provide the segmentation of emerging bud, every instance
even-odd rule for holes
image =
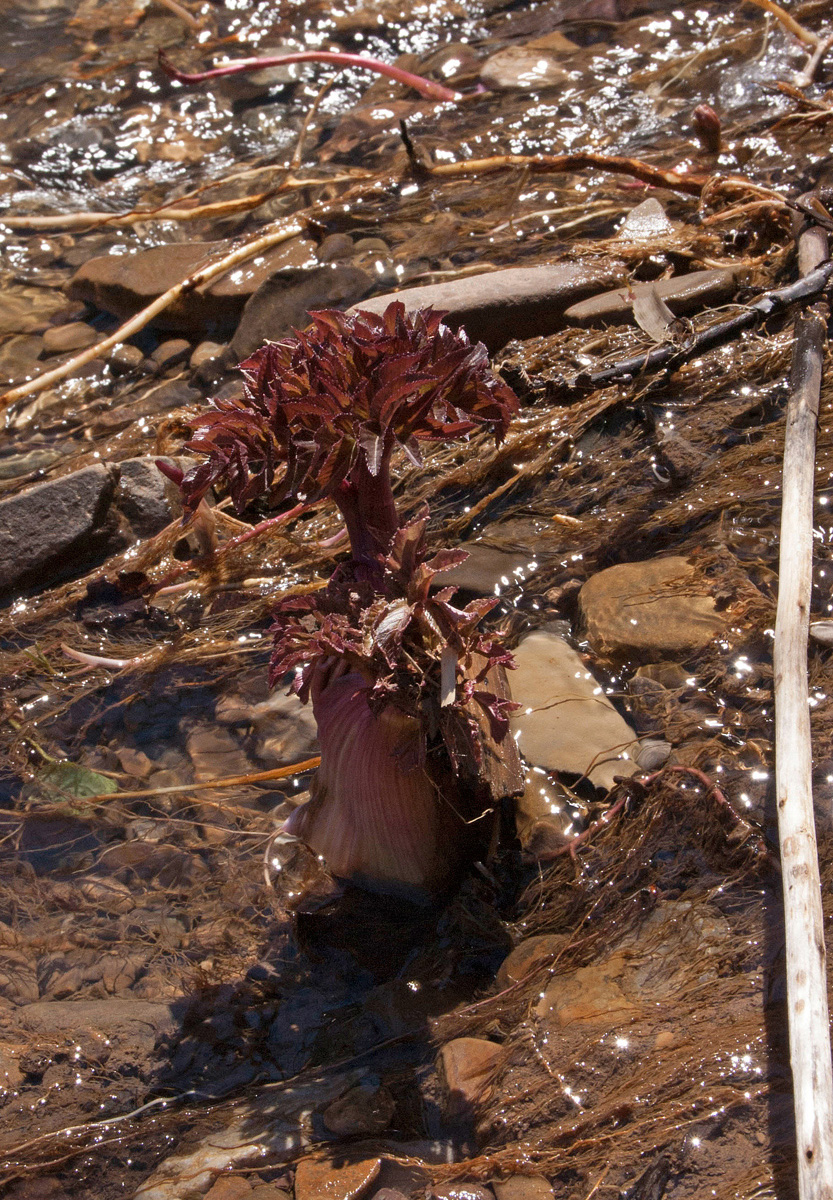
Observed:
[[[711,106],[705,103],[697,106],[692,114],[691,123],[693,129],[700,142],[703,149],[708,154],[717,155],[721,148],[721,119]]]

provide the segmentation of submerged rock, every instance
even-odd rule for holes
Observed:
[[[197,270],[226,255],[233,249],[233,242],[186,242],[152,247],[127,255],[104,254],[90,259],[77,270],[67,288],[70,298],[90,302],[122,319],[133,315],[173,286],[186,279]],[[154,318],[156,328],[187,333],[205,334],[210,329],[229,329],[233,327],[245,304],[263,282],[279,272],[296,273],[316,264],[314,244],[303,237],[295,237],[233,268],[209,283],[185,293]]]
[[[42,330],[51,318],[67,308],[66,297],[60,291],[42,287],[18,285],[4,281],[0,303],[0,335],[33,333]]]
[[[529,976],[538,966],[554,960],[557,956],[570,942],[570,936],[559,934],[545,934],[530,937],[523,940],[514,948],[501,965],[496,976],[496,982],[502,989]]]
[[[633,651],[656,652],[657,656],[702,648],[723,632],[726,623],[693,566],[684,557],[671,557],[616,565],[594,575],[584,584],[579,595],[580,613],[590,642],[595,649],[609,653]]]
[[[353,266],[333,262],[306,273],[303,278],[294,280],[281,275],[264,280],[248,301],[226,357],[233,365],[248,357],[267,340],[275,340],[308,323],[310,311],[318,308],[337,307],[354,302],[371,289],[371,278],[367,273]]]
[[[183,1196],[200,1196],[223,1171],[261,1162],[267,1154],[276,1159],[289,1159],[316,1139],[313,1130],[313,1112],[335,1099],[362,1076],[360,1071],[353,1071],[313,1077],[275,1087],[266,1086],[252,1098],[238,1101],[218,1109],[216,1115],[222,1126],[206,1134],[202,1140],[163,1160],[135,1192],[135,1200],[183,1200]],[[362,1195],[361,1172],[351,1177],[360,1190],[349,1193],[334,1191],[325,1194],[328,1200]],[[362,1166],[367,1171],[366,1186],[371,1184],[379,1171],[378,1158],[375,1173],[366,1161]],[[309,1175],[301,1174],[301,1187],[313,1186],[314,1177],[311,1171]],[[296,1175],[296,1200],[301,1199]],[[308,1200],[315,1195],[310,1189],[304,1193]],[[330,1171],[335,1175],[335,1169],[330,1163]]]
[[[617,952],[603,962],[555,976],[534,1009],[536,1017],[546,1020],[553,1020],[560,1026],[581,1022],[614,1026],[640,1013],[640,1006],[626,996],[622,986],[622,980],[628,969],[625,955]]]
[[[634,758],[640,748],[635,732],[613,706],[579,654],[555,633],[540,630],[523,639],[514,653],[518,669],[510,673],[512,696],[523,707],[511,717],[511,723],[519,749],[528,762],[548,769],[586,776],[598,787],[611,788],[617,775],[631,775],[638,769]]]
[[[453,586],[485,596],[497,595],[506,589],[523,583],[537,568],[537,562],[531,553],[507,551],[479,543],[467,543],[461,547],[470,555],[465,561],[438,576],[437,587]]]
[[[485,1102],[491,1092],[491,1079],[504,1052],[501,1046],[485,1039],[461,1036],[447,1043],[440,1050],[439,1067],[448,1098],[447,1108],[450,1115],[457,1117],[471,1115],[478,1104]]]
[[[329,1132],[341,1137],[379,1134],[388,1127],[394,1114],[395,1104],[389,1092],[383,1087],[369,1083],[362,1083],[352,1088],[326,1108],[322,1116],[323,1122]]]
[[[403,302],[408,312],[428,306],[448,312],[448,324],[454,328],[464,327],[472,341],[483,341],[490,351],[498,350],[513,339],[523,339],[551,333],[562,327],[565,308],[623,277],[623,265],[610,259],[599,258],[578,263],[565,263],[496,270],[443,283],[404,289],[397,293],[374,297],[353,307],[381,313],[394,298]]]
[[[92,345],[102,339],[103,335],[83,321],[76,321],[67,324],[50,327],[43,333],[43,348],[46,353],[53,354],[80,350]]]
[[[337,1163],[326,1159],[303,1159],[298,1165],[295,1178],[295,1200],[360,1200],[366,1193],[379,1174],[381,1167],[381,1159],[374,1158],[356,1162]]]
[[[497,1200],[553,1200],[554,1193],[552,1185],[542,1176],[536,1176],[516,1175],[502,1181],[496,1181],[493,1186]]]
[[[576,810],[576,803],[560,785],[552,780],[540,767],[534,767],[526,776],[523,795],[515,801],[515,821],[517,836],[525,853],[536,859],[545,859],[562,852],[579,831],[577,824],[582,814]]]
[[[654,291],[675,315],[683,315],[710,304],[723,303],[730,300],[737,288],[740,274],[737,268],[723,268],[694,272],[648,283],[628,285],[604,292],[570,306],[564,313],[565,320],[570,324],[591,325],[598,323],[619,323],[632,319],[633,309],[633,297],[645,296]]]
[[[42,337],[35,335],[17,335],[10,338],[0,347],[0,384],[19,383],[39,373],[41,366],[38,360],[44,345]]]
[[[571,80],[571,72],[560,60],[566,54],[579,48],[558,32],[521,45],[512,45],[491,55],[485,62],[480,71],[480,82],[492,90],[522,90],[533,91],[563,85]]]

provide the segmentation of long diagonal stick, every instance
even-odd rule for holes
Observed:
[[[828,1011],[826,958],[811,779],[812,763],[808,693],[807,648],[812,576],[813,523],[812,518],[816,435],[826,334],[826,311],[820,303],[796,318],[796,334],[786,425],[783,471],[778,601],[775,632],[774,665],[777,806],[783,878],[789,1035],[794,1098],[800,1200],[829,1200],[833,1195],[833,1080]],[[826,237],[817,228],[803,234],[798,247],[801,273],[808,273],[827,256]]]

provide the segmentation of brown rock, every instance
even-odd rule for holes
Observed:
[[[192,347],[190,342],[182,338],[164,340],[152,353],[151,358],[160,370],[170,367],[190,356]]]
[[[730,299],[738,287],[739,273],[735,268],[722,268],[695,272],[658,281],[619,287],[570,306],[564,313],[565,320],[572,324],[591,325],[599,323],[619,323],[632,319],[633,309],[630,295],[648,294],[653,288],[676,316],[696,311],[709,304],[722,303]]]
[[[446,311],[448,323],[455,328],[462,326],[473,341],[483,341],[490,351],[498,350],[513,338],[522,339],[553,333],[564,325],[562,318],[567,307],[622,278],[622,265],[610,259],[597,259],[575,264],[557,264],[495,270],[445,283],[404,289],[397,293],[374,297],[353,307],[381,313],[393,299],[403,302],[408,312],[427,305]]]
[[[196,346],[191,354],[189,361],[189,365],[193,370],[205,363],[213,360],[217,358],[221,355],[225,348],[225,344],[208,340],[201,342]]]
[[[35,335],[20,335],[9,338],[0,348],[0,384],[19,383],[37,374],[42,368],[37,362],[43,347],[43,338]]]
[[[19,1181],[11,1185],[11,1189],[4,1193],[5,1200],[68,1200],[67,1194],[58,1178],[54,1177],[40,1177]]]
[[[194,767],[195,781],[200,782],[231,776],[243,775],[252,770],[252,766],[245,752],[235,737],[226,728],[202,727],[189,734],[186,741],[186,746]]]
[[[695,569],[682,556],[615,565],[591,577],[583,586],[579,595],[580,610],[589,641],[597,651],[610,652],[633,651],[656,652],[657,656],[702,648],[722,633],[725,623],[703,581],[697,579]]]
[[[350,1136],[378,1134],[389,1126],[395,1107],[393,1099],[385,1087],[360,1084],[350,1089],[326,1108],[322,1115],[324,1124],[331,1133],[345,1137]]]
[[[187,242],[153,247],[127,255],[100,255],[85,262],[71,279],[67,290],[71,298],[90,302],[123,319],[133,315],[171,287],[230,252],[233,243],[219,242]],[[297,236],[232,269],[208,284],[189,291],[158,315],[154,322],[157,328],[204,334],[209,327],[232,329],[246,302],[264,281],[278,272],[299,273],[315,263],[314,243]]]
[[[121,769],[127,774],[136,778],[145,779],[154,769],[154,763],[144,752],[130,747],[120,748],[116,753]]]
[[[491,1089],[491,1080],[504,1052],[502,1046],[484,1039],[463,1037],[447,1042],[441,1049],[438,1065],[449,1097],[449,1109],[451,1113],[461,1115],[467,1114],[480,1103],[487,1099]]]
[[[526,977],[538,966],[555,958],[569,942],[569,937],[565,935],[539,935],[525,939],[514,948],[501,965],[496,976],[496,982],[501,987],[506,987]]]
[[[41,330],[51,318],[67,309],[66,298],[62,291],[36,286],[30,286],[4,282],[0,303],[0,335],[32,333]]]
[[[379,1157],[336,1166],[332,1161],[324,1159],[303,1159],[298,1163],[295,1179],[295,1200],[357,1200],[367,1192],[379,1173],[381,1165]]]
[[[563,787],[540,768],[534,767],[526,773],[523,794],[515,800],[515,826],[517,835],[524,852],[534,858],[545,860],[554,854],[563,852],[566,846],[576,835],[575,800]]]
[[[553,1200],[554,1193],[551,1184],[542,1176],[528,1176],[516,1175],[506,1180],[494,1183],[493,1186],[497,1200]]]
[[[280,1188],[274,1183],[258,1183],[252,1190],[248,1197],[248,1200],[291,1200],[289,1193],[285,1190]]]
[[[365,295],[371,286],[371,277],[359,268],[341,263],[331,263],[305,273],[303,278],[290,279],[285,276],[275,276],[264,281],[248,301],[226,357],[232,365],[242,361],[267,340],[274,340],[286,335],[295,327],[302,327],[308,323],[310,310],[327,307],[345,307]]]
[[[531,91],[565,85],[571,78],[571,72],[558,58],[556,53],[535,43],[513,45],[499,51],[487,58],[480,71],[480,82],[492,90],[518,90]]]
[[[34,961],[22,952],[9,948],[4,948],[0,953],[0,997],[20,1005],[27,1005],[39,999],[39,992]]]
[[[494,1200],[494,1194],[490,1188],[477,1184],[461,1182],[437,1186],[428,1194],[433,1200]]]
[[[23,1080],[24,1075],[18,1064],[17,1058],[21,1048],[0,1045],[0,1094],[17,1089]]]
[[[145,360],[144,355],[137,346],[129,344],[119,344],[113,348],[108,358],[111,369],[115,374],[125,374],[140,367]]]
[[[455,586],[485,596],[498,595],[509,587],[521,585],[537,566],[537,561],[531,553],[505,551],[495,547],[475,542],[460,546],[470,555],[464,562],[438,575],[435,580],[438,587]]]
[[[247,1179],[241,1176],[220,1176],[205,1195],[205,1200],[242,1200],[243,1196],[250,1197],[252,1190],[251,1185]]]
[[[529,763],[552,770],[587,776],[598,787],[611,788],[616,776],[633,774],[636,768],[633,756],[638,747],[633,730],[605,696],[603,690],[578,653],[554,632],[538,630],[521,641],[514,653],[517,669],[511,672],[512,697],[523,707],[511,715],[511,723],[520,750]]]
[[[640,1008],[626,997],[621,985],[626,973],[626,962],[624,954],[616,953],[605,961],[556,976],[549,985],[534,1011],[539,1018],[554,1020],[560,1025],[564,1026],[577,1022],[608,1025],[612,1026],[640,1014]]]
[[[43,348],[46,353],[51,354],[80,350],[92,345],[101,340],[103,335],[84,322],[78,322],[51,327],[43,333]]]

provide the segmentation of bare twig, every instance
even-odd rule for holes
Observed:
[[[500,155],[487,158],[435,164],[430,169],[430,176],[440,178],[473,175],[482,175],[497,171],[518,168],[527,168],[532,173],[561,173],[595,168],[636,178],[647,184],[671,189],[699,197],[710,178],[666,170],[633,158],[589,152],[579,152],[562,155]]]
[[[778,597],[774,649],[774,674],[777,808],[784,886],[788,1019],[794,1098],[800,1200],[828,1200],[833,1193],[833,1072],[831,1062],[825,945],[811,778],[812,754],[808,693],[807,650],[812,575],[815,444],[826,333],[826,313],[821,305],[798,316],[784,448]],[[827,253],[826,235],[812,228],[799,241],[799,263],[809,279]]]
[[[226,777],[214,780],[167,786],[153,789],[128,790],[99,794],[83,798],[83,804],[110,803],[127,799],[144,799],[158,796],[192,792],[198,790],[210,790],[248,785],[254,783],[286,778],[315,769],[320,765],[320,755],[288,766],[240,776]]]
[[[689,360],[730,341],[743,331],[753,328],[763,320],[795,304],[818,296],[827,286],[833,276],[833,262],[827,261],[794,283],[766,293],[731,317],[705,328],[681,348],[670,342],[644,353],[635,355],[586,376],[579,375],[574,383],[595,389],[639,374],[664,368],[674,370]]]
[[[805,45],[813,47],[817,46],[819,42],[819,36],[796,21],[791,14],[773,0],[749,0],[747,1],[770,13],[795,37]]]
[[[200,31],[203,27],[202,23],[196,18],[182,5],[175,0],[156,0],[160,5],[167,9],[184,22],[195,31]]]
[[[258,238],[246,243],[222,258],[195,272],[169,289],[104,340],[88,348],[60,366],[0,395],[0,412],[19,399],[41,391],[63,380],[76,369],[107,352],[142,329],[159,313],[181,296],[223,274],[236,265],[302,232],[303,227],[297,220],[273,228]]]
[[[191,207],[177,207],[161,205],[153,209],[136,209],[126,213],[113,213],[92,211],[21,216],[0,215],[0,226],[23,231],[91,230],[101,226],[120,227],[155,221],[186,221],[204,219],[216,219],[252,210],[283,192],[341,183],[354,183],[365,177],[355,171],[309,179],[287,178],[266,191],[234,200],[218,201]],[[291,170],[291,164],[269,166],[268,171]],[[217,182],[225,183],[244,173],[238,173]]]

